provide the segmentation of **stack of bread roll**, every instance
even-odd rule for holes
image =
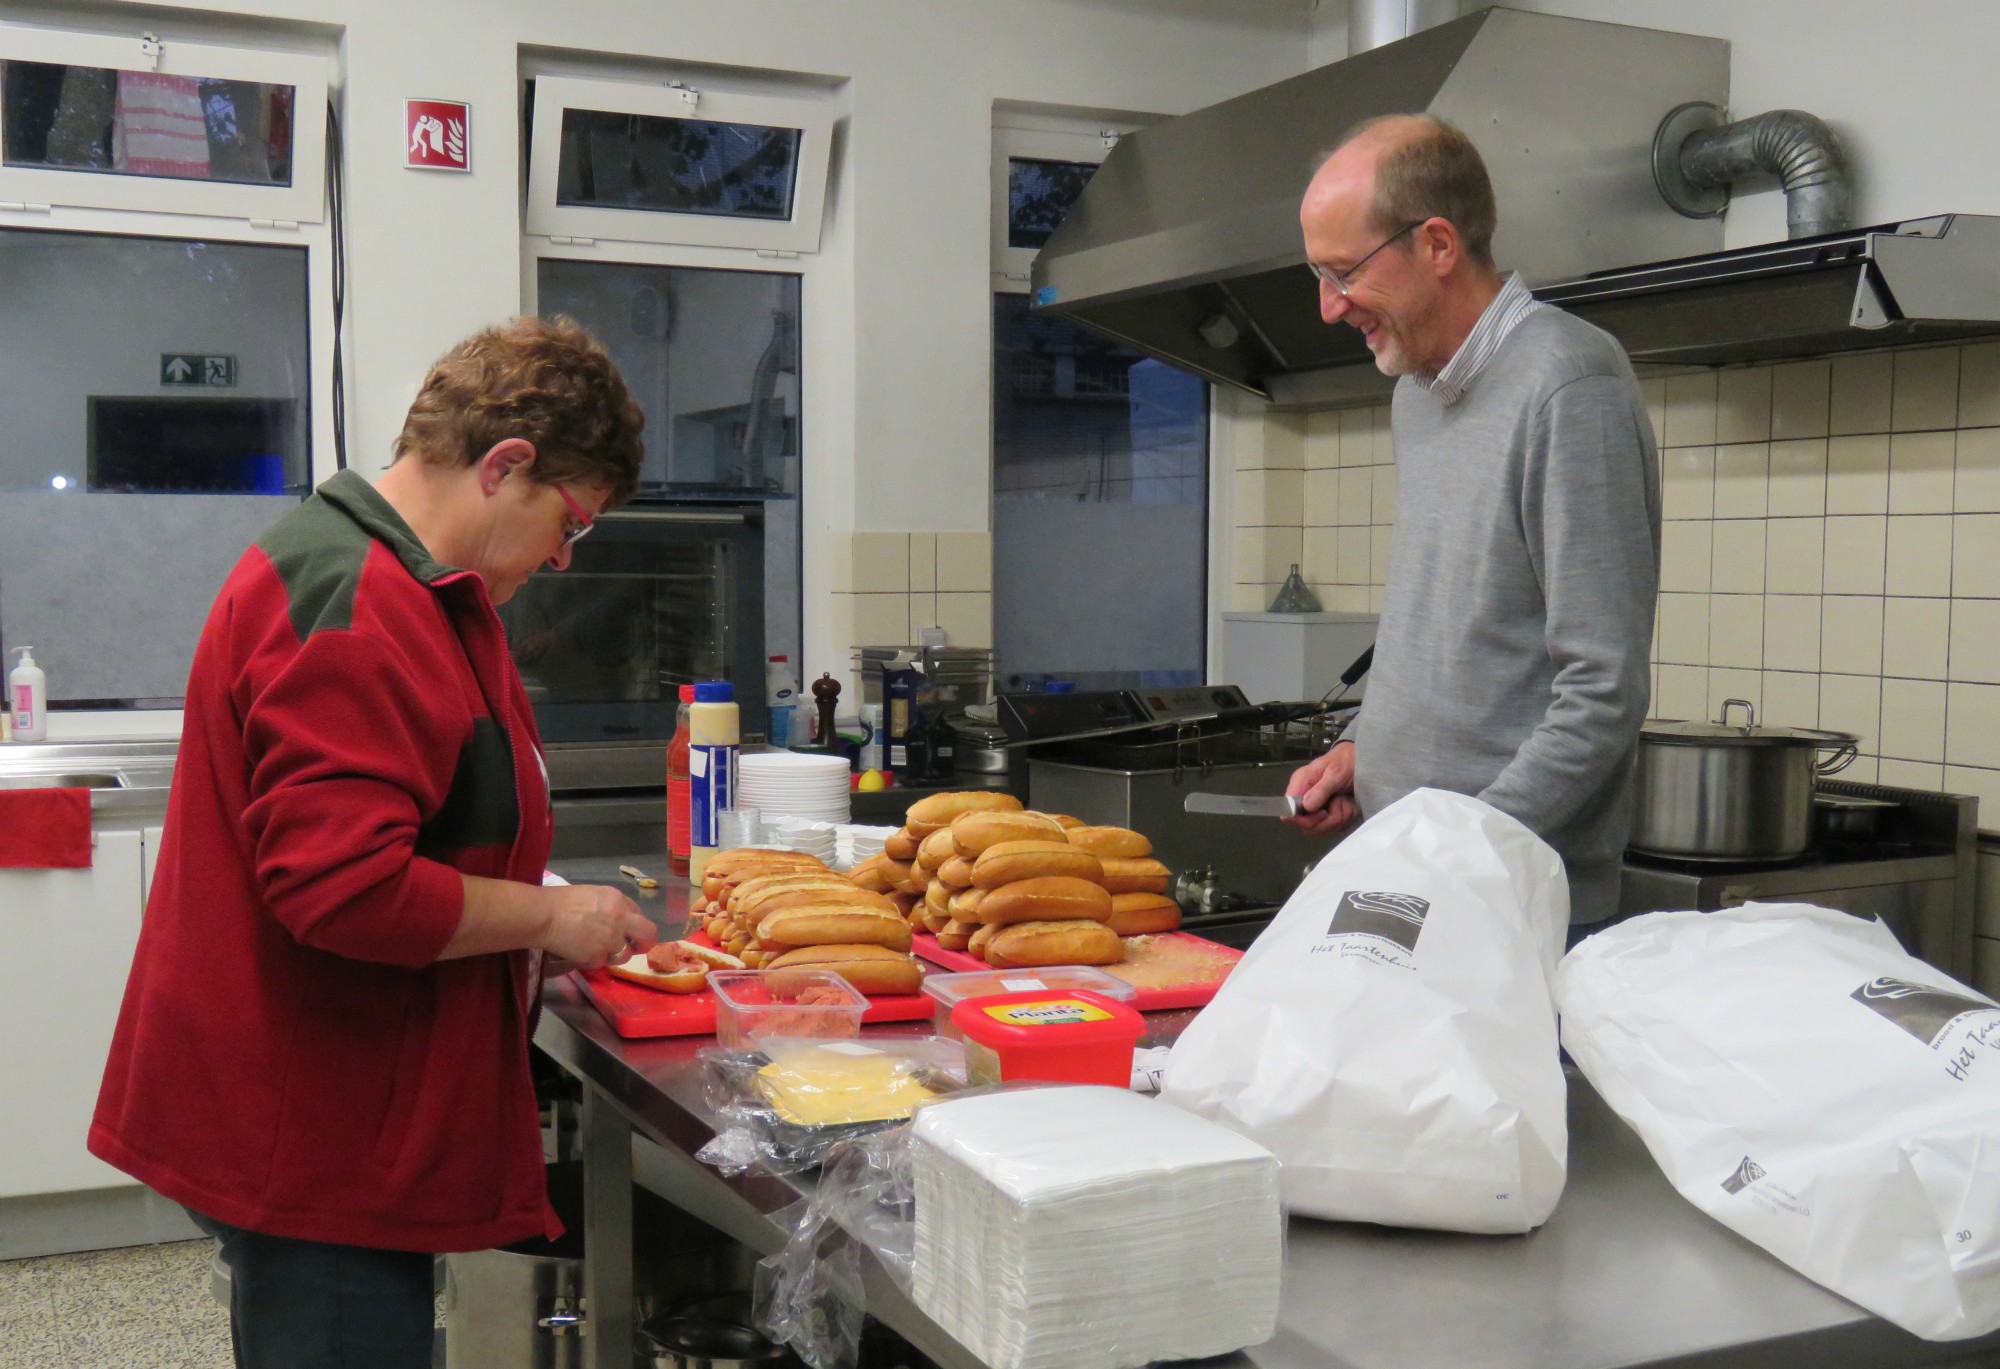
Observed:
[[[909,954],[912,933],[905,906],[891,896],[860,888],[810,854],[742,847],[720,853],[709,862],[695,911],[711,941],[753,969],[823,968],[840,974],[863,994],[906,994],[918,991],[923,970]]]
[[[1167,894],[1169,871],[1152,857],[1150,840],[1128,828],[1086,825],[1071,816],[1030,811],[1010,795],[985,791],[933,795],[911,806],[903,829],[888,839],[883,854],[857,866],[849,877],[859,889],[883,895],[922,895],[909,912],[911,923],[935,934],[942,948],[966,952],[997,968],[1071,964],[1104,965],[1124,959],[1123,937],[1172,931],[1179,926],[1180,908]]]

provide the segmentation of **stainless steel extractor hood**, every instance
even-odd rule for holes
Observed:
[[[1723,253],[1721,219],[1675,213],[1653,182],[1654,138],[1669,115],[1696,100],[1727,106],[1728,47],[1717,39],[1493,7],[1217,105],[1147,127],[1122,138],[1034,263],[1035,305],[1111,335],[1173,364],[1295,408],[1380,396],[1388,388],[1355,330],[1320,321],[1316,284],[1305,266],[1297,216],[1299,199],[1320,155],[1352,124],[1380,113],[1431,112],[1466,130],[1487,160],[1499,205],[1496,264],[1522,273],[1538,295],[1572,309],[1617,335],[1637,361],[1714,364],[2000,333],[2000,220],[1962,214]]]

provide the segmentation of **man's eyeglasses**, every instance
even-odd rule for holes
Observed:
[[[1309,268],[1318,279],[1331,285],[1343,296],[1351,295],[1351,284],[1368,262],[1381,251],[1428,220],[1418,220],[1405,225],[1376,246],[1345,271],[1339,271],[1320,263],[1308,262]]]
[[[572,546],[590,532],[594,524],[594,518],[572,497],[561,483],[556,483],[554,487],[577,520],[579,525],[566,531],[562,545],[566,548]]]

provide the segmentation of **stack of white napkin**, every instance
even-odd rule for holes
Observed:
[[[979,1359],[994,1369],[1127,1369],[1157,1359],[1214,1356],[1263,1342],[1274,1333],[1280,1288],[1283,1229],[1276,1159],[1266,1149],[1218,1125],[1127,1091],[1097,1085],[1024,1089],[934,1103],[918,1110],[911,1139],[915,1203],[913,1300]]]

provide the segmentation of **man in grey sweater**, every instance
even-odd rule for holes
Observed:
[[[1382,373],[1399,377],[1391,410],[1399,493],[1385,598],[1365,707],[1347,739],[1294,774],[1287,792],[1299,798],[1306,831],[1336,830],[1425,786],[1472,794],[1521,820],[1562,854],[1570,879],[1572,924],[1594,924],[1616,914],[1621,853],[1629,830],[1638,732],[1649,706],[1649,658],[1658,576],[1660,513],[1656,451],[1643,398],[1621,347],[1603,331],[1532,298],[1517,276],[1499,277],[1489,251],[1496,218],[1490,182],[1475,147],[1456,128],[1428,116],[1393,116],[1360,126],[1322,165],[1305,195],[1300,216],[1326,322],[1359,328]]]

